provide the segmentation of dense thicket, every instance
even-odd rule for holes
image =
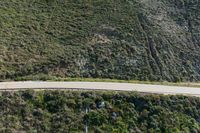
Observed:
[[[171,133],[188,132],[195,133],[200,132],[200,98],[181,96],[172,96],[150,95],[120,92],[90,92],[82,91],[84,92],[72,91],[26,91],[22,92],[1,92],[0,101],[0,132],[5,133],[23,132],[32,133],[72,133],[83,132],[87,124],[89,132],[104,133],[132,133],[130,132],[139,133]]]
[[[0,0],[0,79],[13,79],[19,77],[31,76],[35,75],[39,77],[41,75],[64,77],[89,77],[146,80],[163,80],[174,81],[187,80],[189,81],[200,80],[200,4],[199,0]]]

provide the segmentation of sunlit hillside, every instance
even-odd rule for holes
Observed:
[[[147,80],[154,81],[193,81],[200,80],[200,3],[196,0],[0,0],[0,79],[15,79],[30,76],[35,76],[39,77],[44,74],[47,78],[51,76],[64,77],[108,78],[117,79]]]

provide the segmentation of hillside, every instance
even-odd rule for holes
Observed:
[[[62,77],[82,77],[124,79],[142,80],[159,81],[163,80],[170,81],[195,81],[200,80],[200,4],[198,0],[0,0],[0,80],[9,79],[25,78],[35,76],[39,78],[43,75],[49,77],[53,76]]]
[[[166,133],[178,133],[182,132],[187,133],[196,133],[200,132],[200,98],[180,96],[170,96],[148,95],[132,93],[104,92],[56,91],[25,91],[23,92],[1,92],[0,101],[0,132],[12,133],[16,132],[39,133],[82,133],[85,129],[85,125],[88,124],[88,133]],[[86,113],[86,108],[89,112]]]

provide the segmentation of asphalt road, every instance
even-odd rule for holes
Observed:
[[[182,95],[199,96],[200,98],[200,88],[187,87],[175,86],[154,85],[144,84],[121,83],[117,83],[97,82],[44,82],[31,81],[27,82],[0,82],[0,91],[11,91],[29,89],[42,89],[46,90],[57,89],[69,89],[88,90],[99,90],[118,91],[134,91],[146,93],[166,94],[177,95]]]

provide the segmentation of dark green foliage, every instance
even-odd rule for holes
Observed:
[[[0,0],[0,80],[9,79],[18,79],[47,80],[50,76],[65,77],[80,77],[107,78],[162,81],[163,80],[178,82],[179,81],[193,81],[200,80],[200,17],[200,5],[198,0],[97,0],[4,0]]]
[[[25,91],[23,92],[1,92],[0,101],[0,132],[27,132],[34,133],[32,132],[44,133],[83,132],[85,125],[88,125],[89,132],[104,133],[102,132],[111,133],[115,132],[118,133],[127,133],[132,132],[143,133],[147,132],[156,133],[164,133],[187,132],[196,133],[200,132],[200,98],[181,96],[173,96],[151,95],[120,92],[92,92],[64,91]],[[98,107],[100,103],[105,106]],[[87,108],[88,113],[85,112]]]
[[[108,123],[106,121],[106,117],[103,113],[102,115],[102,112],[98,112],[93,111],[89,112],[89,113],[85,115],[84,120],[88,125],[93,126],[100,126],[104,124],[104,123]]]

